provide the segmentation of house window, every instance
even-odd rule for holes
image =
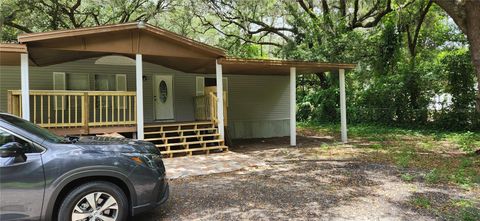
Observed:
[[[67,76],[67,90],[75,90],[86,91],[90,90],[90,85],[89,74],[73,73],[68,73]]]
[[[66,74],[63,72],[54,72],[53,75],[53,89],[56,90],[66,90]],[[63,110],[65,99],[61,96],[57,96],[55,95],[53,100],[54,110]]]
[[[127,83],[127,79],[126,74],[96,74],[94,80],[95,78],[95,90],[98,91],[126,91],[128,90]],[[97,103],[96,105],[99,109],[100,107],[100,99],[102,99],[102,107],[107,107],[107,103],[109,98],[100,96],[96,99]],[[115,102],[119,102],[119,105],[120,109],[125,109],[126,107],[123,97],[118,97],[120,98],[116,98]],[[117,108],[117,105],[114,105],[115,108]]]
[[[116,82],[115,81],[116,85],[116,91],[127,91],[127,82],[126,75],[124,74],[118,74],[115,76]]]
[[[53,89],[56,90],[89,90],[90,88],[89,74],[73,73],[57,72],[53,72]]]
[[[53,89],[56,90],[66,90],[66,74],[63,72],[54,72],[53,75]]]
[[[196,96],[200,96],[204,95],[205,91],[205,78],[203,77],[197,76],[196,79]]]
[[[127,81],[126,74],[96,74],[94,80],[95,78],[95,90],[98,91],[127,91]]]

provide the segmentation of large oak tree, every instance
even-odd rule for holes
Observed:
[[[445,10],[467,37],[470,47],[472,62],[476,70],[477,82],[477,87],[476,110],[480,114],[480,0],[434,0],[435,3]]]

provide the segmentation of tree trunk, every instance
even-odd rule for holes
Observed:
[[[467,22],[467,30],[466,34],[469,42],[472,61],[474,66],[477,78],[477,85],[476,108],[476,112],[480,114],[480,18],[480,2],[474,1],[467,1],[465,6],[466,10]]]

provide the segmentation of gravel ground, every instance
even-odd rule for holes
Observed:
[[[299,138],[300,147],[295,149],[288,147],[288,139],[275,139],[264,142],[257,140],[243,142],[234,150],[265,160],[267,165],[226,173],[208,175],[170,180],[171,194],[168,202],[156,210],[134,217],[134,220],[146,221],[161,220],[288,220],[292,219],[303,220],[437,220],[451,219],[440,214],[412,206],[410,202],[418,196],[429,197],[433,205],[460,199],[479,200],[480,196],[476,193],[467,192],[451,186],[429,186],[419,182],[403,182],[400,178],[400,172],[396,167],[385,165],[364,163],[358,160],[349,153],[342,155],[318,156],[306,153],[318,151],[310,146],[318,146],[316,141]]]

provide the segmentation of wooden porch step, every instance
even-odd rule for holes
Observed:
[[[210,121],[201,121],[199,122],[184,122],[160,124],[149,125],[145,125],[145,131],[144,129],[145,138],[144,140],[156,143],[155,146],[160,150],[161,154],[169,157],[191,155],[195,152],[209,154],[210,152],[215,150],[220,151],[228,151],[228,147],[225,145],[225,141],[222,139],[214,122]]]
[[[168,127],[183,126],[187,126],[204,125],[210,125],[214,124],[210,121],[198,121],[200,122],[195,122],[177,123],[171,123],[159,124],[149,125],[145,125],[144,128],[153,128]]]
[[[168,133],[173,133],[186,132],[190,132],[207,131],[217,131],[217,128],[209,127],[210,128],[205,128],[189,129],[177,130],[159,131],[152,131],[144,132],[145,135],[159,134]]]
[[[187,146],[195,144],[200,144],[217,143],[222,143],[225,141],[221,139],[216,139],[214,140],[197,141],[185,142],[174,143],[162,144],[156,144],[155,146],[160,148],[164,147],[181,146]]]
[[[215,134],[208,134],[192,135],[182,136],[166,137],[162,138],[162,137],[151,138],[143,139],[146,141],[163,141],[173,139],[183,139],[196,138],[213,137],[218,137],[221,135],[217,133],[213,133]]]
[[[184,149],[177,150],[161,151],[162,156],[163,155],[166,155],[171,158],[173,157],[173,154],[178,153],[185,153],[189,155],[192,155],[193,152],[202,151],[206,151],[207,154],[209,154],[209,151],[212,150],[228,151],[228,147],[226,146],[215,146],[211,147],[204,147],[200,148]]]

